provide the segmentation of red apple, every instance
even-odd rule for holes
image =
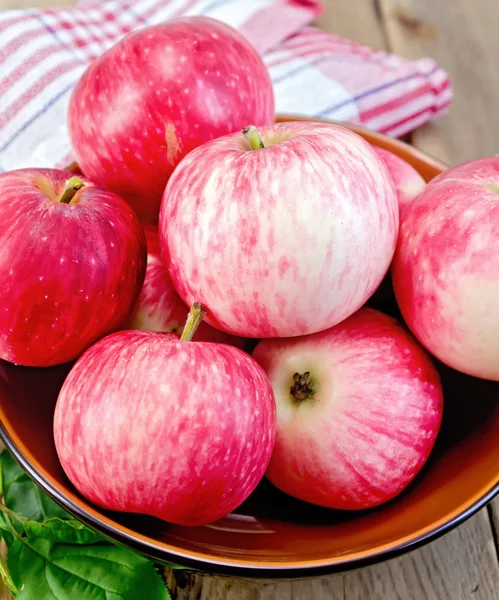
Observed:
[[[306,337],[261,341],[252,354],[269,376],[277,402],[277,439],[267,475],[271,482],[286,493],[311,503],[337,509],[366,509],[382,504],[399,494],[417,474],[429,456],[441,424],[443,398],[439,375],[421,347],[393,318],[372,309],[363,308],[342,323],[326,331]]]
[[[394,181],[398,197],[400,213],[404,210],[407,205],[425,188],[426,183],[422,176],[409,164],[403,159],[389,151],[379,147],[374,147],[377,154],[383,160],[389,171]]]
[[[449,366],[465,373],[490,380],[499,381],[499,157],[471,161],[448,170],[429,183],[425,190],[404,211],[398,248],[394,259],[392,276],[396,298],[405,321],[422,344],[434,355]]]
[[[249,122],[264,124],[274,122],[274,100],[272,84],[262,59],[246,39],[230,26],[206,17],[185,17],[137,30],[123,38],[87,69],[72,93],[69,109],[69,131],[79,166],[87,176],[124,197],[144,221],[157,220],[161,197],[167,180],[182,157],[205,141],[242,128]]]
[[[146,262],[146,243],[140,222],[127,203],[114,194],[64,171],[48,169],[21,169],[0,174],[0,358],[23,365],[44,366],[59,364],[76,358],[96,340],[118,328],[128,316],[136,301],[144,278]]]
[[[262,478],[269,462],[275,439],[275,403],[269,381],[261,368],[251,356],[232,346],[205,342],[188,342],[185,330],[181,340],[170,334],[130,330],[113,334],[99,341],[80,358],[65,380],[56,404],[54,423],[55,444],[62,466],[72,483],[91,502],[110,510],[147,514],[173,523],[185,525],[203,525],[223,517],[244,501]],[[186,331],[191,330],[191,320],[187,320]]]
[[[162,332],[181,333],[185,324],[189,310],[187,306],[178,295],[172,282],[168,271],[163,262],[160,251],[157,226],[151,224],[144,226],[147,243],[147,267],[144,283],[138,300],[130,317],[122,328],[146,330]],[[201,321],[196,333],[196,341],[208,341],[220,343],[228,343],[243,348],[244,340],[218,330]]]
[[[174,284],[182,299],[189,304],[198,298],[207,308],[207,322],[216,328],[245,337],[281,337],[311,333],[331,327],[357,310],[378,287],[389,267],[395,247],[398,230],[398,203],[393,181],[383,162],[361,137],[345,128],[329,124],[295,121],[261,128],[261,138],[255,127],[208,142],[185,157],[176,169],[165,190],[160,213],[160,244]]]

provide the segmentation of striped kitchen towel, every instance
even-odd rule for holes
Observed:
[[[274,84],[277,112],[329,118],[362,125],[395,136],[401,136],[444,112],[452,99],[448,75],[430,59],[411,61],[389,53],[377,51],[330,34],[309,25],[321,11],[320,0],[80,0],[74,7],[63,9],[33,9],[0,12],[0,171],[29,166],[63,166],[73,161],[66,125],[66,113],[71,90],[87,65],[120,38],[134,29],[183,15],[204,15],[219,19],[241,30],[263,56]]]

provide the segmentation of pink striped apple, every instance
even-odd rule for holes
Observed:
[[[182,299],[189,304],[197,299],[207,307],[207,323],[232,334],[248,337],[296,336],[329,328],[357,310],[377,288],[388,269],[394,252],[398,230],[398,203],[393,181],[385,165],[366,141],[348,129],[330,124],[308,122],[275,124],[258,130],[254,127],[207,143],[189,154],[180,163],[165,189],[160,212],[160,244],[174,284]]]
[[[140,295],[133,311],[123,328],[127,328],[162,332],[181,333],[185,324],[189,310],[176,291],[168,271],[163,262],[160,251],[157,226],[150,224],[143,227],[147,242],[147,266],[145,278]],[[206,322],[201,322],[196,332],[196,341],[207,341],[230,344],[243,348],[244,340],[211,327]]]
[[[419,340],[432,354],[452,368],[477,377],[499,381],[499,156],[472,161],[448,170],[430,182],[424,191],[404,211],[399,242],[393,265],[392,276],[396,298],[405,321]]]
[[[119,328],[132,310],[142,286],[146,264],[146,243],[140,222],[127,203],[113,193],[64,171],[48,169],[21,169],[0,174],[0,358],[27,366],[50,366],[75,359],[96,340]]]
[[[115,333],[97,342],[79,359],[64,382],[57,401],[54,418],[54,435],[57,452],[65,472],[78,491],[90,501],[109,510],[146,514],[174,523],[191,526],[206,524],[228,514],[246,499],[262,478],[268,465],[275,439],[275,403],[271,386],[263,370],[250,355],[229,345],[189,341],[200,313],[195,304],[180,340],[171,334],[131,330]]]
[[[252,354],[269,376],[277,402],[277,434],[275,447],[267,472],[268,479],[284,492],[305,501],[331,508],[352,510],[372,508],[394,498],[410,483],[425,463],[435,442],[441,424],[443,397],[439,375],[424,351],[412,336],[389,316],[369,308],[363,308],[340,324],[326,331],[304,337],[261,341]]]
[[[242,128],[250,121],[260,125],[274,122],[274,99],[272,83],[262,58],[246,39],[232,27],[211,18],[194,16],[174,19],[164,23],[142,28],[127,35],[88,67],[73,91],[69,107],[69,132],[78,164],[88,177],[119,194],[129,202],[143,221],[157,221],[160,202],[167,180],[182,157],[205,141]]]
[[[385,149],[380,147],[373,146],[379,157],[383,160],[389,171],[394,181],[398,197],[400,213],[404,210],[407,205],[425,188],[426,183],[422,176],[413,167],[400,157]]]

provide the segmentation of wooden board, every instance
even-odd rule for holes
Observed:
[[[284,581],[274,582],[238,580],[203,575],[187,577],[179,571],[168,574],[167,580],[175,600],[345,600],[344,583],[342,576],[319,578],[300,581]]]
[[[499,569],[496,552],[490,530],[490,524],[486,510],[437,541],[400,558],[358,571],[351,575],[346,575],[345,600],[470,600],[497,600],[496,592],[499,588]]]
[[[499,563],[499,498],[498,498],[490,503],[487,510],[488,510],[491,527],[492,535],[493,536],[497,559]]]
[[[317,20],[315,24],[325,30],[370,46],[380,50],[386,49],[387,41],[384,28],[381,22],[381,16],[376,2],[368,0],[324,0],[325,10]]]
[[[424,128],[414,135],[414,144],[453,164],[479,157],[499,153],[499,141],[496,136],[499,129],[499,113],[497,106],[499,95],[499,78],[497,74],[497,59],[499,55],[499,2],[495,0],[418,0],[379,0],[380,10],[391,48],[395,51],[408,57],[415,58],[425,55],[432,57],[450,73],[454,92],[454,99],[450,114],[433,125]]]

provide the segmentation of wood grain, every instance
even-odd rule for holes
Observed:
[[[345,576],[345,600],[354,600],[496,600],[499,587],[499,567],[487,513],[483,511],[442,538],[414,552],[407,554],[400,558],[367,568]]]
[[[454,92],[454,99],[450,114],[437,122],[416,132],[414,136],[414,144],[450,163],[454,164],[475,158],[499,153],[499,142],[496,135],[499,130],[499,112],[496,107],[499,96],[499,78],[497,74],[497,58],[499,54],[499,4],[497,0],[438,0],[378,0],[381,14],[391,49],[407,57],[416,58],[424,55],[433,57],[451,76]],[[411,22],[420,24],[419,28],[408,26]]]
[[[206,575],[192,575],[187,577],[178,571],[168,573],[167,580],[174,600],[345,600],[343,576],[310,579],[297,581],[280,581],[276,582],[262,581],[252,581],[241,579],[231,579]]]
[[[386,38],[384,29],[381,25],[379,11],[375,2],[368,0],[325,0],[323,14],[317,19],[315,24],[325,30],[381,50],[386,49]]]
[[[496,556],[499,563],[499,497],[498,497],[488,505],[487,509],[488,511],[491,527],[492,535],[494,540],[496,552]]]

